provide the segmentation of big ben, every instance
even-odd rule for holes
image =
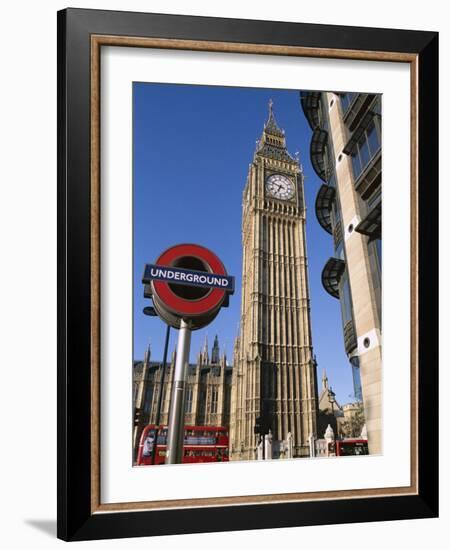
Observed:
[[[312,349],[307,257],[305,234],[306,211],[304,196],[304,177],[299,161],[288,153],[284,132],[275,121],[272,102],[269,102],[269,114],[251,164],[243,194],[242,233],[243,263],[241,317],[239,336],[235,342],[230,431],[232,460],[251,460],[257,457],[256,449],[261,437],[259,432],[270,433],[274,457],[280,457],[286,441],[290,441],[292,457],[309,456],[309,441],[316,433],[317,388],[315,363]]]

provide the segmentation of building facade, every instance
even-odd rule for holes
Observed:
[[[330,385],[325,370],[322,377],[322,385],[320,393],[319,391],[318,408],[317,433],[319,438],[323,438],[328,426],[332,429],[337,438],[346,438],[359,437],[364,426],[365,420],[362,403],[361,401],[356,401],[347,403],[341,406],[336,399],[336,396]]]
[[[316,215],[321,227],[332,236],[334,253],[322,270],[322,282],[325,289],[332,297],[340,300],[342,316],[344,346],[352,368],[355,399],[363,401],[370,454],[382,453],[382,347],[381,284],[381,96],[375,94],[353,93],[309,92],[300,93],[302,108],[312,131],[310,152],[312,166],[322,182],[315,203]]]
[[[226,354],[220,353],[218,337],[216,336],[210,353],[209,354],[207,339],[197,357],[197,363],[189,365],[185,397],[185,425],[229,426],[232,368],[227,365]],[[151,351],[149,347],[143,361],[136,361],[134,365],[133,380],[133,401],[135,406],[133,443],[136,457],[141,432],[145,425],[156,423],[156,418],[159,392],[163,371],[161,363],[151,361]],[[176,355],[175,351],[167,365],[164,378],[161,408],[160,424],[168,425],[170,402]]]
[[[316,367],[312,349],[305,224],[304,178],[298,160],[288,153],[284,131],[277,125],[270,102],[269,115],[251,163],[243,195],[242,234],[243,262],[241,315],[240,331],[234,349],[230,429],[230,456],[232,460],[250,460],[255,458],[260,436],[254,428],[258,424],[270,430],[274,458],[285,442],[289,440],[295,457],[309,456],[309,437],[316,434],[317,396]]]
[[[338,437],[340,435],[339,424],[344,415],[343,409],[336,399],[335,394],[329,384],[328,378],[325,371],[323,371],[322,384],[318,399],[318,409],[317,432],[318,437],[322,438],[329,425],[333,431]]]

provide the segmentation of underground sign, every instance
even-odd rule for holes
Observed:
[[[156,312],[167,324],[179,329],[181,318],[189,322],[191,330],[202,328],[211,322],[216,317],[221,307],[228,306],[228,296],[234,292],[234,277],[229,276],[221,260],[211,250],[196,244],[180,244],[170,248],[161,254],[154,264],[146,264],[142,281],[147,287],[145,296],[151,296]]]

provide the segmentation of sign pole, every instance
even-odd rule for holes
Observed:
[[[190,347],[191,335],[191,331],[185,320],[181,318],[178,341],[175,368],[171,400],[170,408],[168,432],[167,447],[166,464],[178,464],[182,463],[183,455],[184,433],[184,398]]]
[[[234,291],[234,277],[228,275],[222,262],[213,252],[199,245],[193,244],[179,244],[171,247],[161,254],[154,264],[146,264],[142,280],[144,286],[144,296],[152,299],[154,311],[166,324],[179,330],[178,342],[169,413],[166,459],[165,464],[178,464],[183,462],[184,432],[184,404],[187,379],[191,334],[192,330],[203,328],[213,321],[222,307],[228,307],[229,297]],[[156,426],[152,463],[155,464],[154,451],[157,445],[158,426]]]
[[[167,325],[166,332],[165,343],[161,375],[158,397],[157,406],[156,416],[155,421],[155,432],[154,441],[152,449],[152,465],[156,464],[155,463],[155,459],[159,429],[161,413],[162,396],[164,387],[166,369],[168,348],[170,333],[170,325]]]

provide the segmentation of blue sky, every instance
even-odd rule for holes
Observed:
[[[210,348],[217,333],[221,347],[225,347],[230,364],[240,315],[241,253],[241,200],[249,165],[268,114],[268,104],[270,97],[274,102],[274,112],[278,123],[285,131],[290,154],[299,151],[305,175],[305,191],[307,207],[307,234],[313,346],[318,362],[319,382],[324,368],[340,403],[350,401],[353,390],[350,366],[344,351],[339,302],[327,294],[321,285],[321,271],[326,261],[333,253],[332,238],[318,225],[314,210],[315,197],[321,183],[311,166],[309,158],[311,131],[301,110],[298,91],[243,88],[133,83],[134,238],[134,359],[142,358],[147,347],[151,342],[152,360],[161,360],[166,326],[157,318],[144,316],[142,309],[151,302],[144,299],[141,278],[145,263],[152,263],[165,248],[183,242],[194,242],[213,249],[223,261],[229,274],[236,276],[236,291],[230,300],[230,307],[222,310],[214,322],[203,330],[193,332],[190,359],[193,363],[207,334]],[[172,330],[169,350],[176,346],[177,331]]]

